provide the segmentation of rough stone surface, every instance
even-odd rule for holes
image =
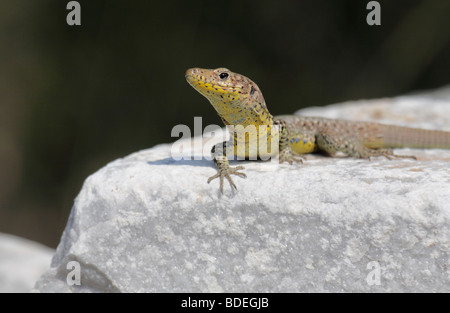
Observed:
[[[35,242],[8,234],[4,234],[0,233],[0,293],[29,292],[42,274],[50,268],[51,259],[54,254],[54,250]]]
[[[51,268],[36,284],[35,291],[100,292],[110,291],[133,292],[401,292],[436,291],[450,293],[450,151],[399,149],[396,153],[418,155],[418,160],[388,160],[381,158],[366,160],[312,156],[302,165],[280,165],[270,162],[240,162],[246,167],[247,179],[234,178],[239,192],[232,192],[226,183],[224,196],[219,194],[217,180],[207,185],[206,179],[215,173],[212,162],[206,159],[174,161],[171,157],[171,145],[165,144],[114,161],[87,178],[75,202]],[[299,114],[366,120],[450,130],[450,92],[448,88],[429,93],[386,99],[351,102],[327,107],[302,110]],[[80,262],[81,286],[69,286],[66,282],[68,261]],[[192,153],[201,157],[202,147],[208,152],[215,140],[195,138]]]

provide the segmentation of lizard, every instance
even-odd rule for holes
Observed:
[[[303,154],[321,152],[331,156],[342,153],[349,157],[368,159],[375,157],[382,156],[388,159],[401,158],[417,159],[413,156],[394,154],[393,148],[435,148],[450,149],[450,132],[435,130],[429,130],[370,122],[355,121],[317,117],[307,117],[291,115],[272,116],[269,112],[262,93],[257,84],[245,76],[222,67],[215,69],[189,68],[186,72],[185,77],[187,81],[194,89],[207,98],[215,109],[225,125],[236,127],[231,129],[232,140],[222,142],[213,146],[211,150],[211,155],[218,171],[206,181],[209,183],[216,178],[220,178],[220,190],[223,194],[223,183],[226,178],[233,189],[238,190],[231,176],[234,175],[246,178],[246,174],[242,172],[243,166],[230,167],[228,159],[229,154],[246,159],[278,156],[280,163],[303,163]],[[235,130],[238,125],[246,129],[253,129],[246,134]],[[261,145],[272,147],[269,151],[261,149]]]

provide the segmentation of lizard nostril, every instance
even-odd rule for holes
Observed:
[[[187,70],[185,75],[187,76],[190,75],[195,75],[199,72],[198,68],[191,68]]]

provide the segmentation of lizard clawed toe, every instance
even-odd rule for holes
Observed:
[[[417,157],[412,155],[394,155],[396,154],[392,155],[394,158],[403,159],[407,158],[415,160],[417,160]]]
[[[370,155],[368,156],[369,160],[373,157],[382,156],[389,160],[400,159],[410,159],[417,160],[417,157],[410,155],[400,155],[394,154],[392,150],[382,149],[384,150],[372,150]]]
[[[223,184],[224,178],[226,178],[234,189],[237,190],[237,188],[230,175],[236,175],[245,178],[248,176],[244,173],[238,171],[246,168],[243,166],[238,166],[236,167],[229,167],[225,169],[219,169],[217,173],[214,175],[208,178],[207,182],[208,184],[213,180],[217,178],[220,178],[220,190],[223,195]]]

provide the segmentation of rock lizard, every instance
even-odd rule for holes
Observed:
[[[303,163],[303,154],[318,152],[323,152],[332,156],[339,152],[351,157],[368,159],[372,157],[383,156],[389,159],[398,158],[416,158],[412,156],[393,154],[393,148],[437,148],[450,149],[450,132],[420,129],[375,123],[313,117],[305,117],[292,115],[272,116],[268,110],[261,91],[255,82],[240,74],[232,72],[226,68],[208,69],[192,68],[187,70],[185,77],[189,84],[197,91],[208,99],[226,125],[235,126],[231,131],[232,140],[220,143],[212,147],[211,153],[218,172],[207,180],[208,184],[215,178],[220,178],[220,190],[223,194],[223,184],[224,178],[228,180],[233,189],[237,189],[231,175],[235,175],[246,178],[246,174],[242,172],[243,166],[230,167],[227,155],[232,153],[236,156],[247,159],[278,156],[280,163],[287,162],[291,164],[295,162]],[[247,133],[236,131],[238,125],[246,129]],[[260,149],[264,143],[265,149]],[[266,149],[273,146],[275,149]]]

